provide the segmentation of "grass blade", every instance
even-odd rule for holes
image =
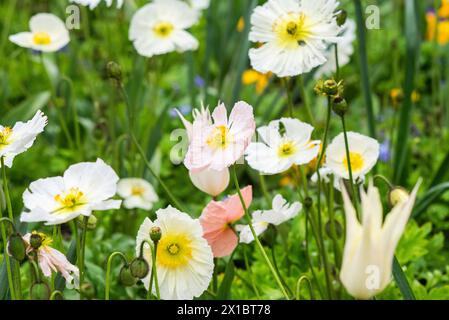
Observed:
[[[394,257],[393,266],[393,274],[395,281],[399,288],[405,300],[414,300],[416,299],[413,292],[403,271],[401,267],[399,262],[396,257]]]

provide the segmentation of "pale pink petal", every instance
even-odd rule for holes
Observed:
[[[211,243],[210,244],[214,257],[224,257],[230,255],[236,247],[238,243],[238,238],[234,231],[230,228],[226,228],[221,234],[220,237]]]
[[[225,105],[222,103],[215,108],[212,114],[212,117],[214,121],[215,126],[220,126],[222,125],[227,126],[228,123],[227,118],[227,111]]]
[[[228,223],[234,222],[241,218],[245,214],[239,195],[235,194],[226,199],[223,203],[226,210],[226,215]],[[248,209],[252,201],[252,186],[247,186],[241,190],[242,196],[244,200],[245,205]]]

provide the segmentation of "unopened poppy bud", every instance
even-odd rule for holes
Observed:
[[[121,81],[122,75],[122,73],[121,68],[119,64],[113,61],[109,61],[111,62],[108,62],[106,68],[108,77],[109,77],[116,80]]]
[[[136,257],[130,264],[130,270],[132,275],[137,278],[142,279],[146,277],[148,275],[149,271],[149,267],[148,263],[145,259],[141,257]]]
[[[393,207],[402,202],[408,200],[409,196],[409,194],[407,190],[401,187],[395,187],[389,192],[389,196],[388,198],[391,206]]]
[[[89,282],[84,282],[81,287],[80,289],[83,295],[88,299],[93,299],[95,296],[95,289],[93,285]]]
[[[119,280],[121,284],[125,286],[130,286],[128,287],[135,285],[137,281],[137,278],[132,275],[130,268],[128,265],[126,265],[122,267],[119,274]]]
[[[341,238],[342,234],[343,234],[341,225],[339,222],[335,220],[334,223],[335,232],[337,237],[337,238]],[[333,232],[332,228],[331,221],[328,221],[325,225],[325,230],[327,235],[331,238],[333,237]]]
[[[30,289],[30,299],[33,300],[48,300],[50,297],[51,292],[49,287],[46,283],[42,282],[38,282],[33,284]]]
[[[90,215],[88,218],[87,225],[87,230],[93,230],[96,228],[97,220],[98,220],[94,215]],[[82,228],[84,228],[84,216],[80,215],[77,219],[78,225]]]
[[[42,236],[38,233],[37,232],[33,232],[30,237],[30,246],[34,249],[39,249],[42,244],[43,240]]]
[[[347,11],[342,9],[343,10],[340,10],[336,16],[336,21],[338,26],[340,26],[340,27],[344,25],[347,19],[348,13],[347,15]]]
[[[332,97],[343,93],[344,88],[343,87],[343,81],[341,81],[337,82],[336,80],[332,79],[329,79],[325,80],[319,80],[315,86],[314,90],[319,95]]]
[[[335,96],[337,97],[334,97],[332,107],[334,112],[341,117],[344,116],[348,109],[348,105],[346,101],[343,97],[339,96]]]
[[[155,226],[151,228],[150,233],[150,237],[153,242],[158,242],[161,238],[162,234],[161,233],[161,229],[159,227]]]
[[[26,255],[26,245],[22,237],[19,233],[14,233],[10,235],[8,242],[8,253],[17,260],[20,261],[24,260]]]

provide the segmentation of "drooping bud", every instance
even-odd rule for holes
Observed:
[[[42,244],[43,240],[42,236],[38,233],[37,232],[33,232],[30,237],[30,246],[34,249],[36,250],[39,249]]]
[[[119,274],[119,280],[121,284],[125,286],[130,286],[128,287],[135,285],[137,281],[137,278],[132,275],[130,268],[128,265],[126,265],[122,267]]]
[[[345,24],[348,15],[346,10],[342,9],[337,13],[336,18],[337,25],[341,27],[342,26]]]
[[[389,200],[390,205],[393,207],[402,202],[408,200],[409,196],[409,194],[407,190],[405,188],[401,187],[395,187],[390,190],[388,198]]]
[[[224,170],[218,171],[210,169],[205,169],[199,172],[195,172],[189,171],[189,175],[192,182],[198,189],[214,197],[222,193],[228,186],[230,179],[229,169],[225,168]]]
[[[11,234],[8,241],[8,251],[9,255],[10,255],[17,260],[20,261],[24,260],[26,255],[26,244],[20,234],[16,232],[16,233]]]
[[[150,239],[154,242],[158,242],[161,238],[162,234],[161,233],[161,229],[159,227],[155,226],[151,228],[150,233]]]
[[[304,200],[304,207],[307,209],[311,208],[313,204],[313,201],[311,197],[306,197]]]
[[[37,282],[32,285],[30,289],[30,299],[33,300],[48,300],[50,297],[51,292],[49,287],[46,283],[42,282]]]
[[[344,116],[348,109],[348,105],[346,101],[343,97],[339,96],[335,96],[332,102],[332,108],[335,113],[340,116]]]
[[[336,220],[335,219],[334,224],[335,231],[337,238],[341,238],[343,231],[340,223]],[[328,221],[325,225],[325,230],[327,235],[331,238],[333,237],[333,232],[332,228],[331,221]]]
[[[108,77],[114,79],[118,81],[121,81],[122,77],[122,73],[121,68],[119,64],[113,61],[107,62],[106,69]]]
[[[93,299],[95,296],[95,289],[93,285],[89,282],[83,282],[83,283],[80,289],[83,295],[88,299]]]
[[[132,275],[137,278],[142,279],[146,277],[148,275],[149,271],[149,267],[148,263],[145,259],[141,257],[136,257],[130,264],[130,270]]]

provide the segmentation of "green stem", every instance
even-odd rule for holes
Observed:
[[[335,262],[336,266],[340,267],[341,265],[341,254],[340,247],[338,242],[338,238],[335,225],[336,222],[334,208],[334,194],[333,179],[334,177],[332,175],[331,180],[329,186],[328,207],[329,218],[330,224],[330,231],[332,238],[334,250],[335,258]]]
[[[338,55],[338,45],[339,44],[335,43],[334,48],[335,59],[336,65],[336,73],[335,78],[336,76],[336,80],[338,83],[340,76],[340,69]]]
[[[1,231],[4,248],[4,255],[6,263],[7,275],[9,285],[10,295],[12,300],[16,300],[16,296],[15,292],[14,283],[12,275],[11,268],[10,258],[8,254],[7,253],[7,247],[8,241],[7,239],[5,227],[3,223],[1,223]]]
[[[217,293],[218,287],[218,276],[217,272],[218,262],[218,258],[214,258],[214,266],[212,282],[212,289],[214,293]]]
[[[293,118],[294,103],[293,102],[292,95],[290,91],[289,84],[287,78],[281,78],[283,85],[284,83],[286,93],[287,95],[287,103],[290,117]]]
[[[283,285],[291,296],[294,296],[294,294],[283,278],[278,267],[275,253],[275,249],[274,244],[273,247],[271,249],[272,258],[273,262],[273,265],[277,273],[279,278],[281,281]]]
[[[61,296],[63,299],[63,295],[61,291],[57,290],[56,290],[54,291],[53,291],[49,299],[50,300],[55,300],[57,295]]]
[[[126,257],[122,252],[113,252],[109,257],[107,262],[107,266],[105,284],[105,300],[109,300],[110,284],[110,275],[112,263],[113,258],[116,256],[120,256],[125,263],[126,264],[128,264]]]
[[[353,196],[354,204],[355,202],[355,208],[358,216],[359,214],[359,204],[358,202],[356,190],[352,172],[350,156],[349,145],[347,135],[347,133],[344,116],[341,116],[341,120],[342,124],[344,137],[345,147],[346,156],[349,175],[349,179]]]
[[[302,100],[303,100],[303,104],[306,110],[307,115],[309,119],[311,125],[314,126],[315,121],[309,105],[305,88],[304,80],[302,76],[298,76],[300,92]]]
[[[271,203],[271,199],[266,186],[265,177],[263,174],[259,174],[260,182],[261,189],[267,203],[267,205],[270,205]]]
[[[152,251],[152,271],[154,279],[155,286],[156,292],[156,296],[159,301],[160,299],[160,293],[158,281],[157,271],[156,262],[157,254],[158,242],[156,241],[154,241],[154,247]]]
[[[296,287],[296,299],[299,300],[301,299],[300,292],[300,287],[302,282],[305,281],[307,282],[309,290],[311,300],[315,300],[311,282],[306,276],[302,276],[298,279]]]
[[[76,220],[72,220],[72,226],[73,236],[75,237],[76,245],[76,250],[77,264],[80,271],[80,262],[81,252],[80,254],[81,248],[81,243],[78,231],[78,228]],[[81,301],[82,296],[81,291],[81,284],[80,282],[79,297]],[[80,275],[81,277],[81,272]]]
[[[257,246],[261,253],[267,265],[274,277],[280,289],[286,300],[290,300],[290,299],[284,287],[268,257],[262,245],[259,240],[257,235],[253,227],[250,216],[241,192],[238,181],[236,172],[235,165],[233,165],[232,174],[233,178],[242,206],[244,209],[245,215],[248,221],[248,224]]]
[[[244,246],[242,246],[245,265],[246,269],[250,275],[251,283],[252,288],[255,294],[257,299],[260,299],[260,294],[257,288],[255,278],[254,280],[254,275],[250,266],[246,251],[246,247]]]
[[[85,249],[87,230],[87,226],[89,217],[84,216],[83,221],[83,227],[81,231],[81,236],[79,256],[78,266],[79,268],[79,274],[80,300],[84,299],[83,298],[82,287],[85,276]]]

